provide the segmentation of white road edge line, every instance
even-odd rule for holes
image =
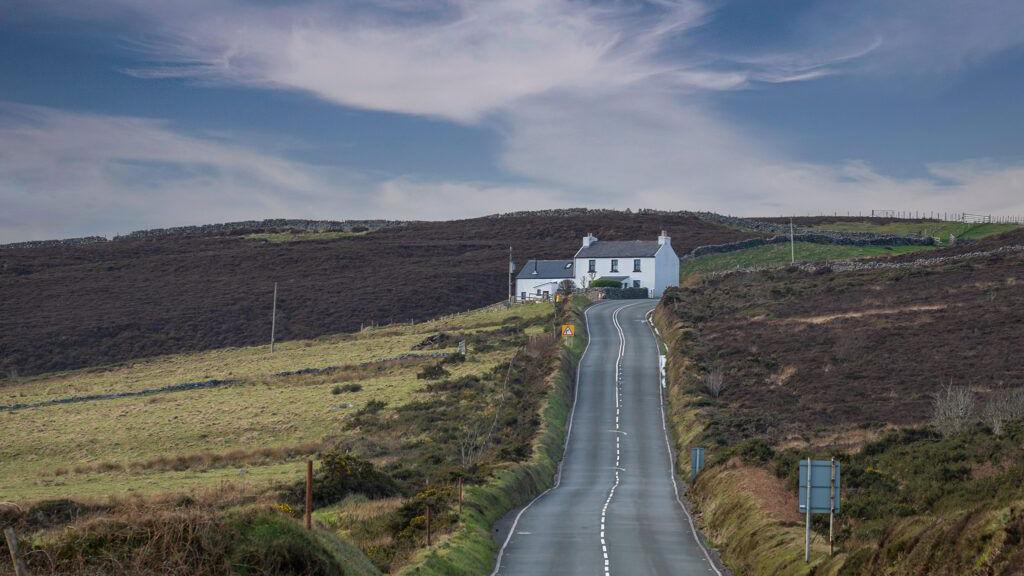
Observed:
[[[703,543],[695,527],[695,524],[692,516],[683,503],[680,497],[678,484],[676,478],[676,468],[675,459],[671,444],[667,430],[667,422],[664,409],[665,401],[665,392],[662,391],[660,405],[663,428],[667,451],[670,461],[670,475],[674,489],[676,500],[686,516],[693,535],[696,542],[703,552],[712,570],[719,576],[724,576],[718,568],[712,558],[708,550]],[[651,329],[652,336],[655,340],[655,345],[658,346],[658,336],[652,320],[654,309],[651,309],[647,314],[648,324]]]
[[[584,313],[585,326],[588,340],[584,350],[578,362],[574,388],[574,397],[568,423],[562,458],[558,465],[554,485],[540,494],[526,505],[517,513],[509,530],[508,534],[499,551],[495,561],[495,567],[489,576],[496,576],[501,568],[501,562],[506,549],[509,545],[521,517],[531,506],[553,490],[558,488],[561,482],[562,466],[566,458],[573,425],[574,415],[580,392],[579,381],[582,363],[590,346],[591,340],[589,329],[589,311],[600,304],[596,304],[587,308]]]

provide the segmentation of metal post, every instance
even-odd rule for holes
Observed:
[[[791,255],[791,264],[795,263],[795,255],[794,232],[794,228],[793,221],[791,218],[790,225],[790,233]]]
[[[830,485],[830,500],[829,523],[829,550],[830,558],[834,553],[834,523],[835,501],[836,463],[834,456],[830,461],[831,466]]]
[[[276,281],[274,285],[272,316],[271,344],[270,345],[271,351],[273,354],[275,347],[276,316],[276,303],[277,299],[278,285]]]
[[[312,494],[313,472],[313,463],[311,459],[307,460],[306,473],[305,496],[305,528],[309,531],[312,527],[312,511],[313,501]]]
[[[30,576],[27,568],[19,553],[17,537],[13,527],[5,527],[4,534],[14,568],[16,576]]]
[[[805,508],[806,516],[805,539],[805,564],[810,562],[811,523],[811,508],[812,486],[812,461],[809,456],[807,459],[807,472],[806,504]]]

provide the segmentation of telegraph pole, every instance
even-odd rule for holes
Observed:
[[[272,325],[270,347],[272,353],[274,352],[275,346],[276,317],[276,305],[278,288],[278,284],[276,281],[274,284],[273,302],[272,315]]]
[[[509,248],[508,269],[508,304],[511,306],[513,302],[512,287],[512,274],[514,265],[512,258],[512,247],[510,244]]]

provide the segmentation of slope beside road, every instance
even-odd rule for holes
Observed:
[[[691,519],[679,500],[670,451],[664,425],[657,342],[646,317],[656,301],[606,301],[587,310],[589,345],[579,365],[577,396],[571,417],[570,432],[557,486],[514,515],[506,538],[503,542],[494,574],[507,575],[580,574],[679,575],[722,574],[697,536]]]

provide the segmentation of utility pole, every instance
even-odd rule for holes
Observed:
[[[512,258],[512,247],[510,244],[509,248],[508,269],[508,302],[511,307],[513,302],[512,285],[512,275],[514,266]]]
[[[795,264],[795,254],[794,231],[794,227],[792,217],[790,223],[790,233],[791,255],[791,264]]]
[[[830,491],[829,531],[829,554],[831,558],[834,553],[834,523],[836,491],[836,461],[833,456],[830,461],[831,468]]]
[[[276,281],[274,284],[273,302],[272,315],[272,321],[271,340],[270,345],[271,351],[273,354],[275,347],[276,316],[276,303],[277,299],[278,285]]]

